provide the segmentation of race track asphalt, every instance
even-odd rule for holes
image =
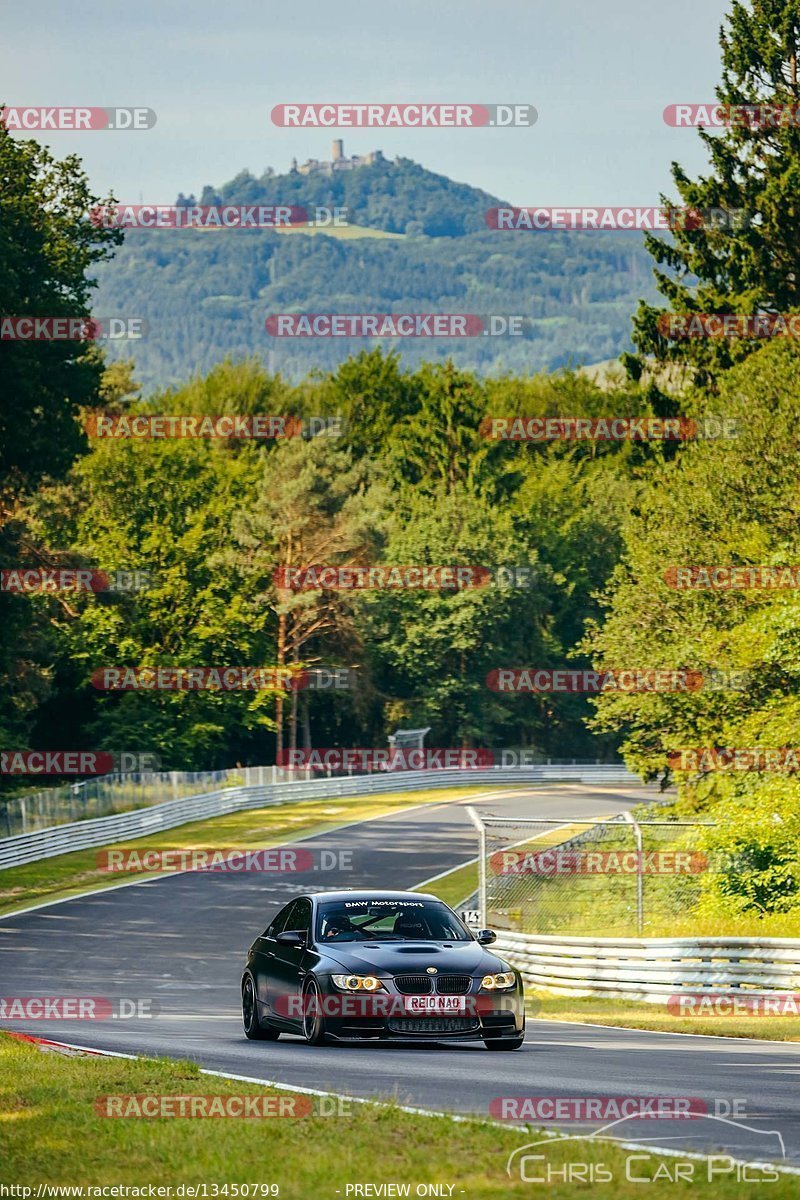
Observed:
[[[247,947],[291,895],[324,887],[407,889],[476,855],[476,836],[463,807],[469,803],[502,815],[564,819],[601,816],[657,796],[651,789],[552,785],[532,789],[510,790],[413,809],[323,833],[301,843],[306,849],[350,853],[350,868],[276,875],[192,872],[172,874],[0,918],[0,996],[93,996],[155,1000],[160,1011],[154,1018],[82,1021],[3,1021],[1,1027],[105,1050],[192,1059],[203,1067],[257,1079],[363,1097],[388,1098],[426,1109],[488,1115],[490,1100],[505,1096],[569,1097],[634,1096],[691,1097],[728,1120],[635,1120],[608,1131],[617,1137],[679,1149],[726,1150],[744,1159],[781,1159],[800,1166],[800,1045],[654,1033],[529,1019],[526,1043],[519,1051],[497,1056],[477,1044],[307,1046],[301,1039],[283,1035],[278,1043],[250,1043],[243,1036],[239,1008],[239,981]],[[560,1127],[568,1133],[596,1131],[596,1123]]]

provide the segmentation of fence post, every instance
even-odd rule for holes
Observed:
[[[637,931],[641,935],[643,930],[643,848],[641,828],[629,812],[625,811],[622,815],[625,821],[629,823],[633,828],[636,842],[637,854]]]
[[[478,904],[480,923],[481,928],[486,928],[487,916],[486,873],[486,831],[484,823],[475,809],[471,806],[465,806],[465,810],[469,816],[479,835],[479,856],[478,863],[479,867]]]

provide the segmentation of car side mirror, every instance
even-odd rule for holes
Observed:
[[[492,930],[488,929],[478,930],[476,937],[479,944],[484,945],[490,944],[496,941],[496,933]]]
[[[276,941],[279,944],[284,946],[299,947],[306,945],[306,935],[298,931],[284,931],[277,934]]]

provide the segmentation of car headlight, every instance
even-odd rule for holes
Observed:
[[[483,976],[480,987],[485,990],[506,990],[515,987],[516,983],[516,978],[513,972],[505,972]]]
[[[374,976],[333,974],[331,978],[335,986],[342,991],[353,992],[361,991],[371,993],[383,989],[383,983]]]

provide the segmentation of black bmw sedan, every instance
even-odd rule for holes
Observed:
[[[247,1038],[276,1040],[282,1032],[300,1034],[314,1046],[330,1040],[377,1039],[482,1040],[490,1050],[518,1049],[524,1042],[523,986],[519,972],[487,948],[496,938],[490,929],[473,934],[447,905],[432,895],[397,891],[344,891],[307,894],[289,901],[250,948],[242,978],[243,1024]]]

